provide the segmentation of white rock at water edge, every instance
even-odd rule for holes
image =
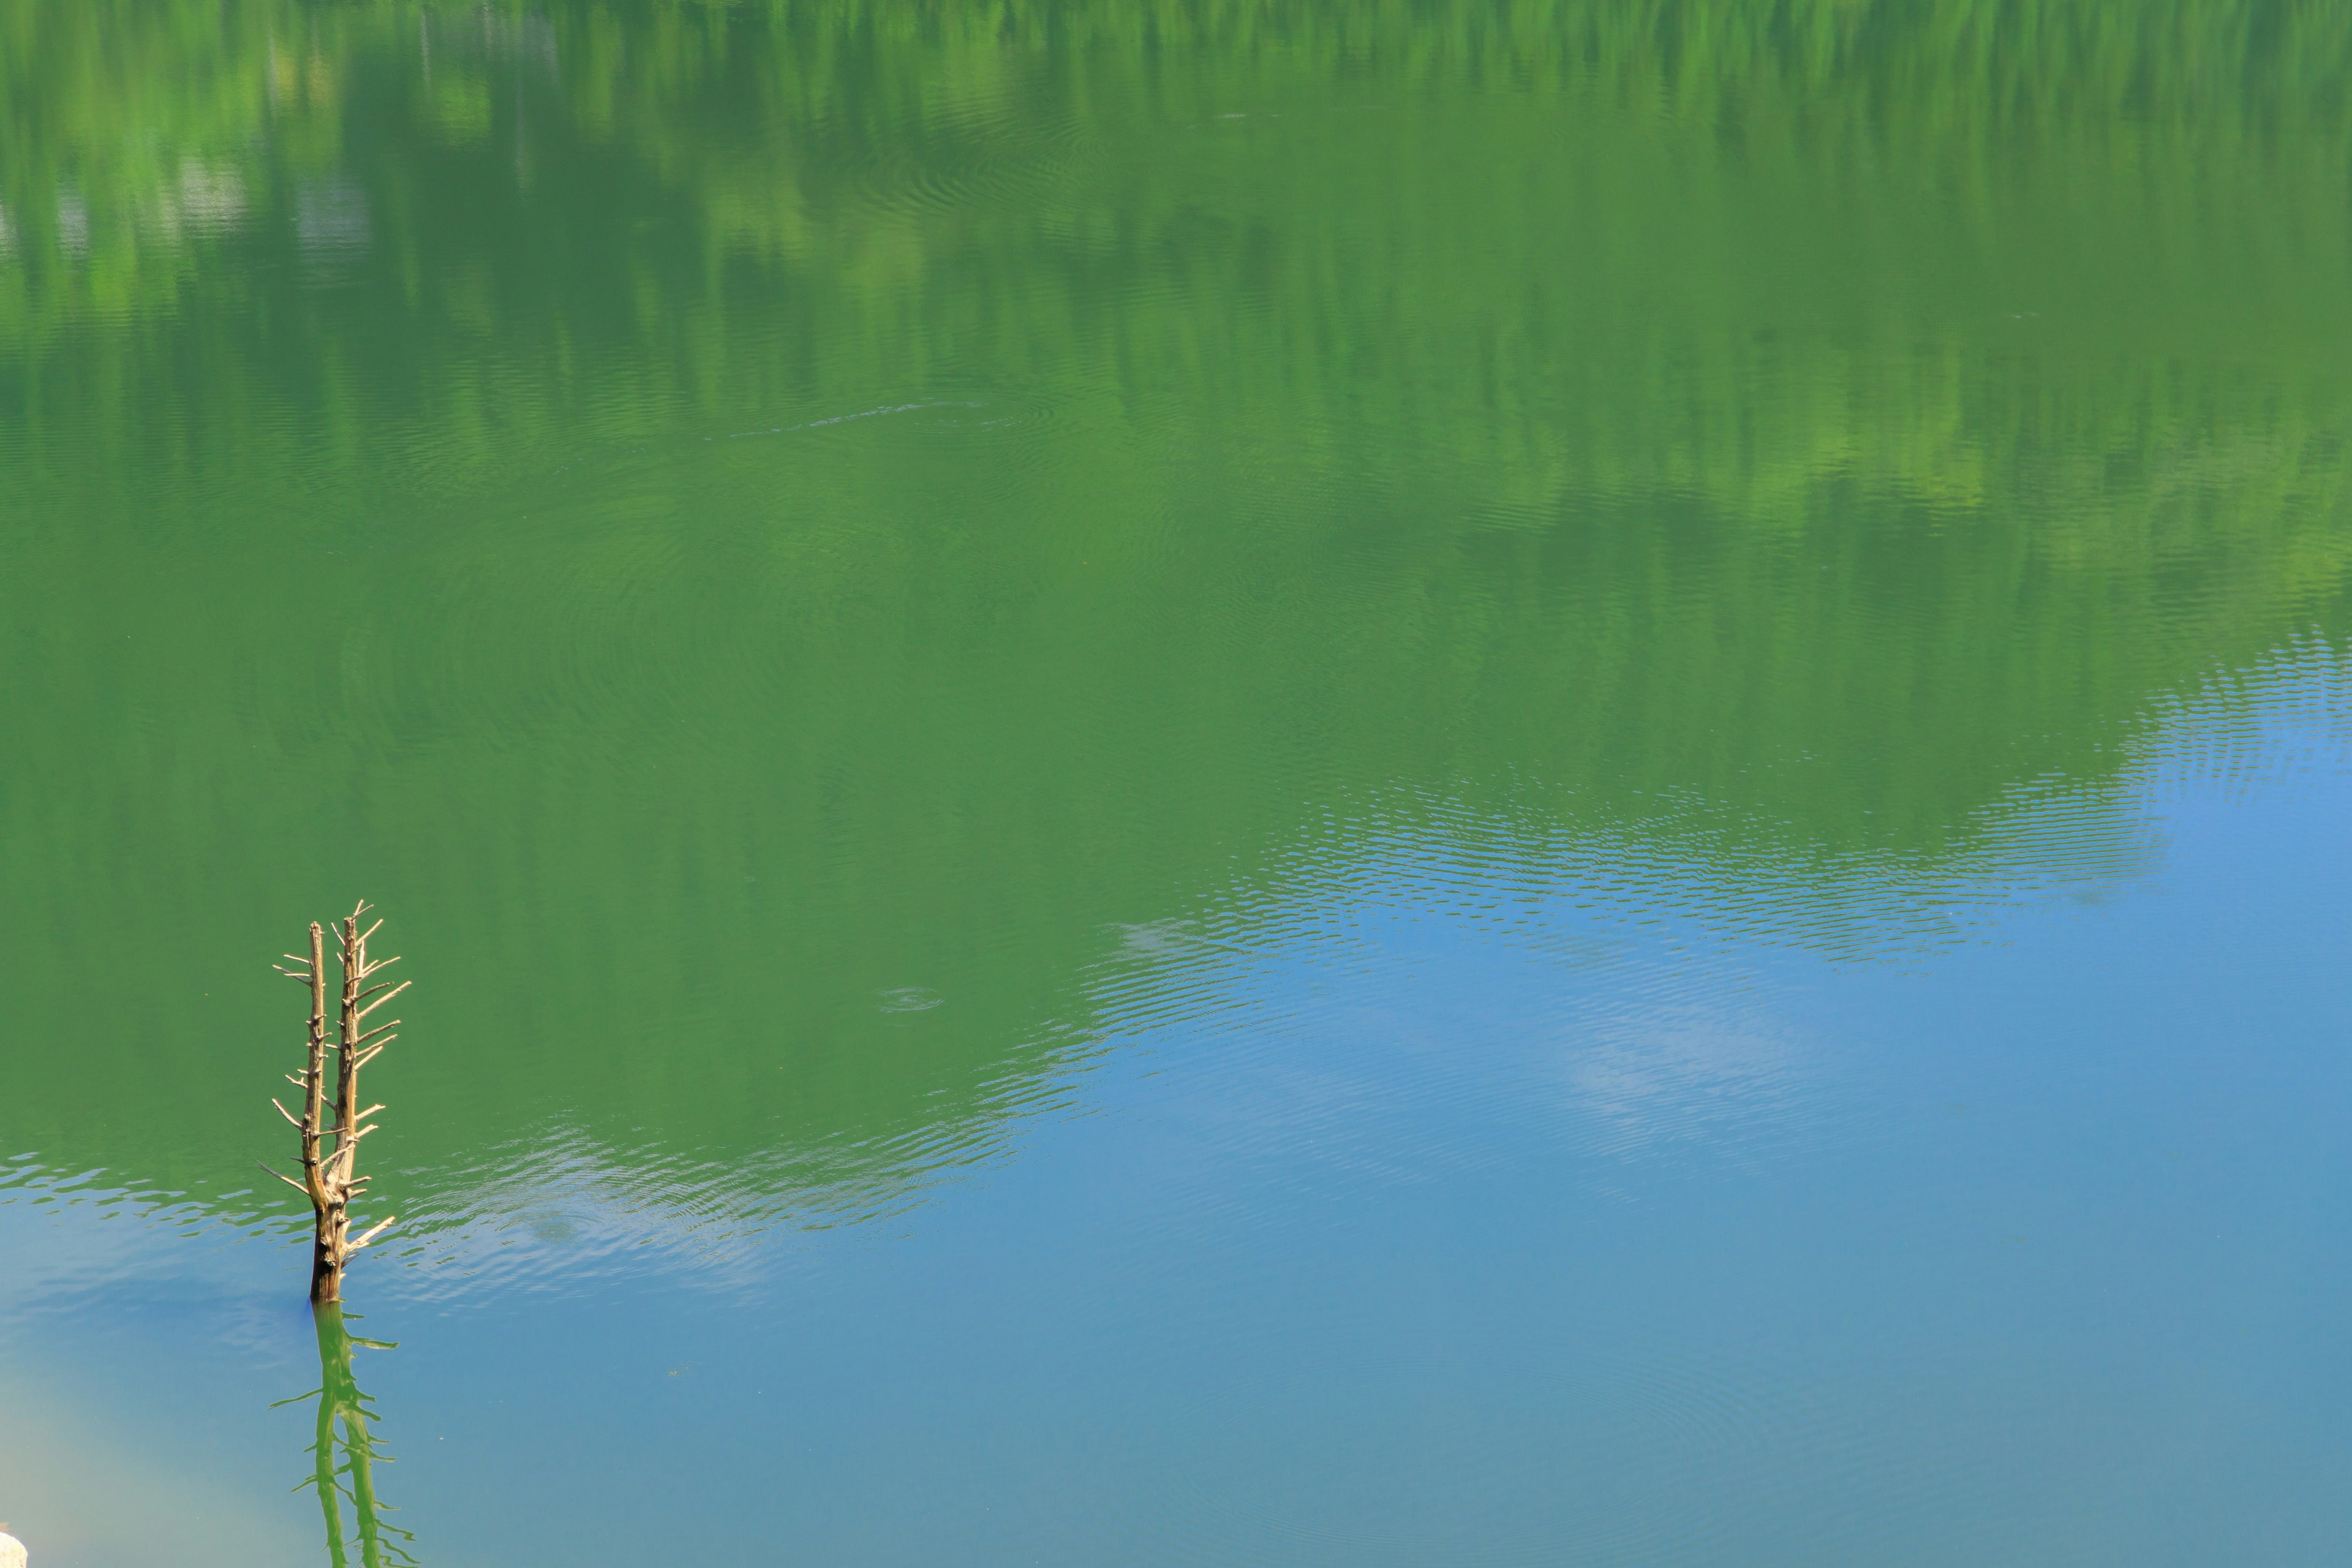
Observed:
[[[20,1541],[5,1533],[0,1533],[0,1568],[26,1568],[27,1559],[26,1550]]]

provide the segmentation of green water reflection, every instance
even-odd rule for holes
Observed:
[[[1376,841],[1489,837],[1507,859],[1599,844],[1704,920],[1861,955],[1937,939],[1941,902],[2048,879],[2054,857],[2000,830],[2025,803],[2105,788],[2160,707],[2347,627],[2352,13],[2264,4],[1651,4],[332,6],[6,1],[0,20],[0,779],[6,1076],[0,1147],[235,1208],[297,1030],[266,970],[293,911],[365,895],[401,920],[421,984],[378,1158],[392,1206],[481,1201],[480,1171],[553,1145],[661,1192],[711,1181],[858,1214],[993,1147],[1007,1114],[1061,1092],[1097,1036],[1089,977],[1154,922],[1279,910],[1286,888],[1345,886]],[[2127,876],[2135,846],[2123,824],[2064,847],[2065,875]],[[160,932],[124,983],[124,923]],[[173,1042],[126,1073],[122,1040]]]
[[[373,1428],[378,1415],[373,1401],[358,1386],[352,1363],[354,1348],[391,1351],[398,1345],[352,1335],[347,1316],[340,1306],[330,1305],[314,1310],[321,1386],[313,1394],[316,1415],[312,1472],[302,1485],[315,1491],[323,1516],[327,1561],[335,1568],[344,1568],[355,1562],[364,1568],[415,1563],[410,1549],[415,1534],[383,1519],[389,1507],[377,1495],[374,1468],[379,1458],[389,1462]]]

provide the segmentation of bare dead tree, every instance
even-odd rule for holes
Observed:
[[[341,979],[338,1028],[331,1042],[328,1030],[325,930],[316,921],[310,926],[309,955],[284,954],[294,966],[276,965],[279,972],[307,984],[310,996],[306,1062],[303,1073],[286,1077],[301,1092],[299,1115],[272,1099],[272,1103],[299,1133],[301,1181],[263,1167],[309,1197],[315,1215],[310,1299],[318,1305],[340,1301],[342,1273],[350,1259],[394,1224],[390,1215],[353,1239],[350,1234],[352,1203],[364,1194],[368,1178],[356,1173],[358,1142],[376,1127],[366,1120],[383,1109],[383,1104],[359,1109],[358,1073],[395,1037],[398,1019],[370,1028],[365,1020],[407,988],[408,983],[368,982],[398,959],[370,960],[366,944],[383,921],[378,920],[362,931],[358,922],[372,908],[363,900],[337,925],[336,941]],[[335,1057],[334,1099],[327,1099],[327,1058]]]

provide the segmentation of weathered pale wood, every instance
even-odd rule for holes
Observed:
[[[341,1264],[331,1245],[331,1213],[336,1205],[320,1163],[321,1131],[324,1125],[324,1084],[327,1041],[323,930],[318,921],[310,924],[310,961],[308,972],[311,994],[306,1074],[306,1107],[303,1148],[306,1180],[310,1183],[314,1212],[314,1238],[310,1291],[314,1303],[339,1300]]]
[[[300,1142],[301,1182],[270,1172],[310,1198],[314,1217],[311,1300],[321,1306],[339,1302],[342,1273],[350,1258],[394,1222],[387,1217],[355,1240],[350,1236],[351,1205],[364,1191],[368,1181],[355,1173],[359,1141],[377,1129],[365,1120],[384,1107],[359,1108],[358,1073],[392,1041],[398,1020],[363,1030],[366,1016],[407,988],[408,982],[362,988],[369,976],[398,959],[368,960],[367,942],[383,924],[381,918],[362,931],[358,921],[370,908],[363,900],[337,925],[336,942],[341,976],[337,1029],[329,1035],[325,929],[316,921],[310,926],[310,959],[302,969],[276,968],[308,984],[311,999],[305,1071],[286,1077],[302,1091],[302,1112],[299,1117],[273,1099],[272,1104],[297,1129]],[[327,1072],[330,1051],[335,1058],[334,1097],[328,1099]]]

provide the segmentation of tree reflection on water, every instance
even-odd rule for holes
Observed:
[[[314,1311],[321,1382],[317,1391],[280,1404],[314,1397],[318,1400],[313,1447],[314,1472],[297,1487],[315,1487],[324,1518],[329,1562],[336,1568],[347,1568],[352,1560],[345,1542],[355,1535],[362,1568],[415,1564],[412,1532],[382,1521],[379,1514],[394,1510],[376,1496],[372,1466],[379,1458],[393,1461],[380,1451],[370,1424],[376,1418],[371,1399],[357,1385],[352,1366],[354,1346],[390,1351],[397,1345],[352,1335],[341,1308],[328,1305]],[[352,1531],[345,1534],[347,1505]]]

